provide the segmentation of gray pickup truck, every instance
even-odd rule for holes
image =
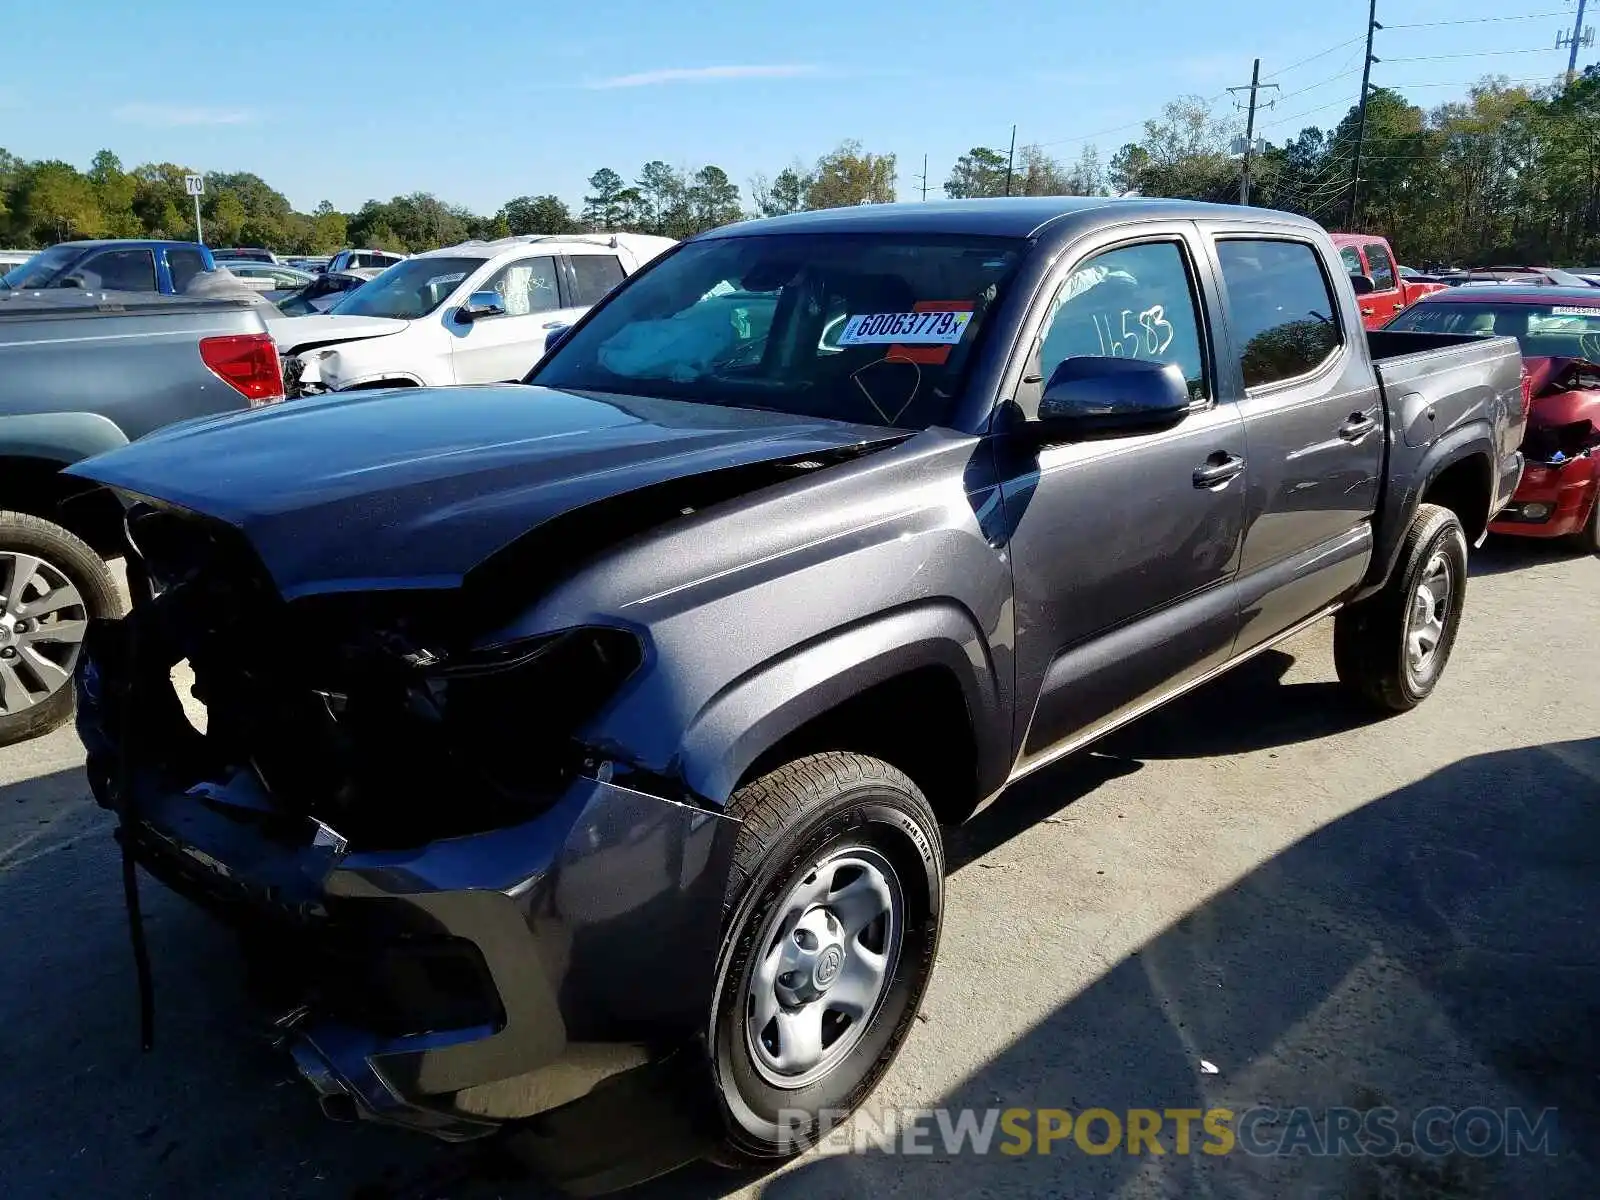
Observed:
[[[265,327],[254,305],[238,302],[60,289],[44,291],[0,291],[0,746],[44,732],[68,719],[72,696],[68,683],[87,619],[121,611],[115,587],[101,555],[120,553],[122,511],[99,491],[59,473],[62,467],[121,445],[153,429],[186,418],[241,409],[283,396]]]
[[[1354,284],[1327,234],[1307,220],[1266,211],[1165,201],[1046,198],[850,208],[734,225],[683,244],[622,285],[554,344],[526,384],[309,400],[229,421],[177,428],[72,469],[121,493],[146,588],[126,620],[94,623],[78,673],[79,721],[95,795],[119,814],[125,852],[171,886],[222,911],[273,953],[283,1038],[330,1115],[392,1122],[456,1140],[511,1129],[558,1178],[590,1188],[620,1184],[694,1154],[759,1165],[794,1153],[869,1094],[909,1033],[940,942],[946,826],[1040,768],[1331,614],[1339,678],[1385,713],[1411,708],[1433,692],[1451,654],[1466,595],[1468,550],[1518,484],[1525,403],[1515,341],[1364,332]],[[184,718],[169,672],[187,658],[209,721],[202,735]]]

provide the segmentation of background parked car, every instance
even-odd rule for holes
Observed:
[[[621,233],[472,241],[414,256],[392,266],[324,314],[268,321],[283,357],[290,396],[325,390],[502,382],[520,379],[541,358],[550,335],[571,325],[619,282],[676,243],[667,238]]]
[[[329,262],[326,269],[330,271],[347,270],[353,268],[375,268],[382,269],[404,260],[407,256],[402,254],[373,249],[359,250],[347,249],[339,251]]]
[[[275,303],[312,283],[317,277],[311,273],[285,265],[262,263],[249,260],[237,260],[220,263],[235,276],[247,285],[260,291],[270,300]]]
[[[255,262],[275,264],[281,261],[277,255],[267,249],[251,247],[233,247],[213,250],[213,257],[219,262]]]
[[[1561,268],[1538,266],[1492,266],[1479,268],[1471,268],[1443,279],[1452,286],[1507,284],[1516,284],[1527,286],[1587,287],[1589,282],[1573,272]]]
[[[19,290],[75,287],[90,291],[159,292],[165,294],[181,294],[194,274],[215,268],[216,263],[207,247],[197,243],[134,239],[64,242],[36,254],[4,275],[4,286]]]
[[[1444,286],[1440,283],[1415,281],[1405,278],[1386,239],[1378,235],[1354,233],[1333,233],[1332,238],[1351,277],[1367,276],[1371,281],[1371,289],[1364,294],[1358,290],[1359,307],[1365,326],[1369,329],[1381,328],[1387,321],[1421,297]]]
[[[1524,394],[1530,410],[1523,448],[1527,464],[1514,497],[1489,526],[1493,533],[1545,538],[1568,538],[1577,548],[1600,554],[1600,360],[1600,289],[1498,284],[1455,289],[1428,297],[1398,316],[1387,328],[1399,331],[1517,337],[1524,361]]]
[[[291,317],[312,315],[328,311],[347,294],[379,275],[381,271],[375,268],[354,268],[349,270],[324,272],[316,275],[303,287],[277,300],[277,309],[285,316]]]

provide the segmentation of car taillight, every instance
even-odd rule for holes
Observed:
[[[251,408],[284,400],[285,395],[279,359],[271,336],[265,333],[208,337],[200,340],[199,349],[202,360],[210,370],[247,399]]]

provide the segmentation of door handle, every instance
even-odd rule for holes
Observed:
[[[1352,413],[1345,423],[1339,427],[1338,434],[1341,439],[1350,442],[1358,442],[1378,427],[1375,419],[1363,413]]]
[[[1206,489],[1224,485],[1244,472],[1246,462],[1242,457],[1219,451],[1212,455],[1200,466],[1195,469],[1192,476],[1194,488]]]
[[[1370,307],[1361,307],[1360,312],[1364,315],[1373,315],[1374,309]]]
[[[1395,302],[1393,305],[1393,310],[1397,312],[1401,311],[1405,306],[1404,302]]]
[[[548,330],[565,327],[571,323],[557,320],[544,323],[541,328],[545,330]]]

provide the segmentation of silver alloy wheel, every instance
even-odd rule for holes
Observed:
[[[59,568],[39,556],[25,552],[0,550],[0,716],[14,716],[45,702],[69,682],[87,627],[88,609],[78,589]]]
[[[1444,550],[1436,550],[1429,560],[1414,591],[1408,611],[1406,630],[1406,656],[1408,669],[1414,681],[1426,683],[1437,670],[1438,650],[1443,639],[1453,597],[1454,571]]]
[[[858,846],[838,850],[816,864],[785,896],[769,919],[757,945],[764,948],[753,960],[746,987],[745,1024],[747,1047],[755,1067],[767,1084],[791,1090],[809,1086],[842,1061],[867,1029],[895,972],[903,934],[906,908],[902,888],[889,860],[872,848]]]

